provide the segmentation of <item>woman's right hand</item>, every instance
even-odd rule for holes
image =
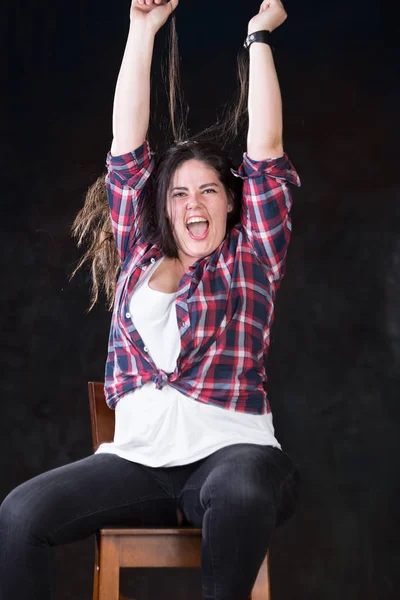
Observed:
[[[178,6],[179,0],[133,0],[131,5],[130,14],[131,23],[143,27],[150,27],[154,34],[165,24],[169,17]]]

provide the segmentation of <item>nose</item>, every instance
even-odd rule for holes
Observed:
[[[192,194],[194,195],[190,195],[187,200],[186,207],[188,210],[192,210],[200,206],[199,198],[198,198],[197,194]]]

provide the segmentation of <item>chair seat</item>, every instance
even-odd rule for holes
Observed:
[[[154,536],[162,534],[163,535],[175,535],[198,536],[202,536],[202,530],[188,526],[189,527],[169,528],[157,528],[153,529],[145,528],[127,528],[111,527],[103,528],[99,531],[102,535],[135,536]]]
[[[100,550],[110,546],[116,548],[119,556],[119,564],[120,568],[139,567],[200,567],[201,529],[195,529],[190,527],[180,528],[159,528],[155,529],[143,528],[122,528],[113,527],[100,530],[98,539]]]

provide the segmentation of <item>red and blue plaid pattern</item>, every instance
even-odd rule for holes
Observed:
[[[244,179],[242,222],[230,231],[212,255],[196,261],[181,280],[176,302],[177,318],[181,340],[181,349],[175,372],[167,373],[157,369],[132,322],[129,307],[130,298],[143,271],[162,256],[159,248],[146,242],[137,223],[140,206],[148,191],[155,164],[147,142],[134,151],[121,156],[107,158],[108,174],[106,180],[114,236],[122,262],[111,326],[105,380],[107,404],[113,409],[123,395],[151,381],[161,390],[167,384],[194,400],[219,406],[226,409],[261,415],[270,409],[264,386],[266,379],[264,361],[269,345],[270,330],[273,320],[275,294],[284,273],[285,259],[291,231],[290,211],[292,200],[288,183],[300,186],[300,180],[286,154],[279,158],[256,162],[244,155],[243,163],[235,174]]]

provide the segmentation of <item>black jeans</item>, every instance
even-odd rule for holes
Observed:
[[[52,563],[52,547],[85,538],[104,526],[175,526],[177,522],[176,508],[180,507],[188,523],[203,529],[202,552],[203,598],[209,600],[247,600],[268,547],[274,526],[287,519],[293,511],[297,494],[298,472],[288,455],[275,448],[250,444],[238,444],[221,449],[203,460],[185,466],[166,468],[149,468],[109,454],[99,454],[44,473],[22,484],[9,494],[0,509],[0,600],[53,600],[55,596]]]

